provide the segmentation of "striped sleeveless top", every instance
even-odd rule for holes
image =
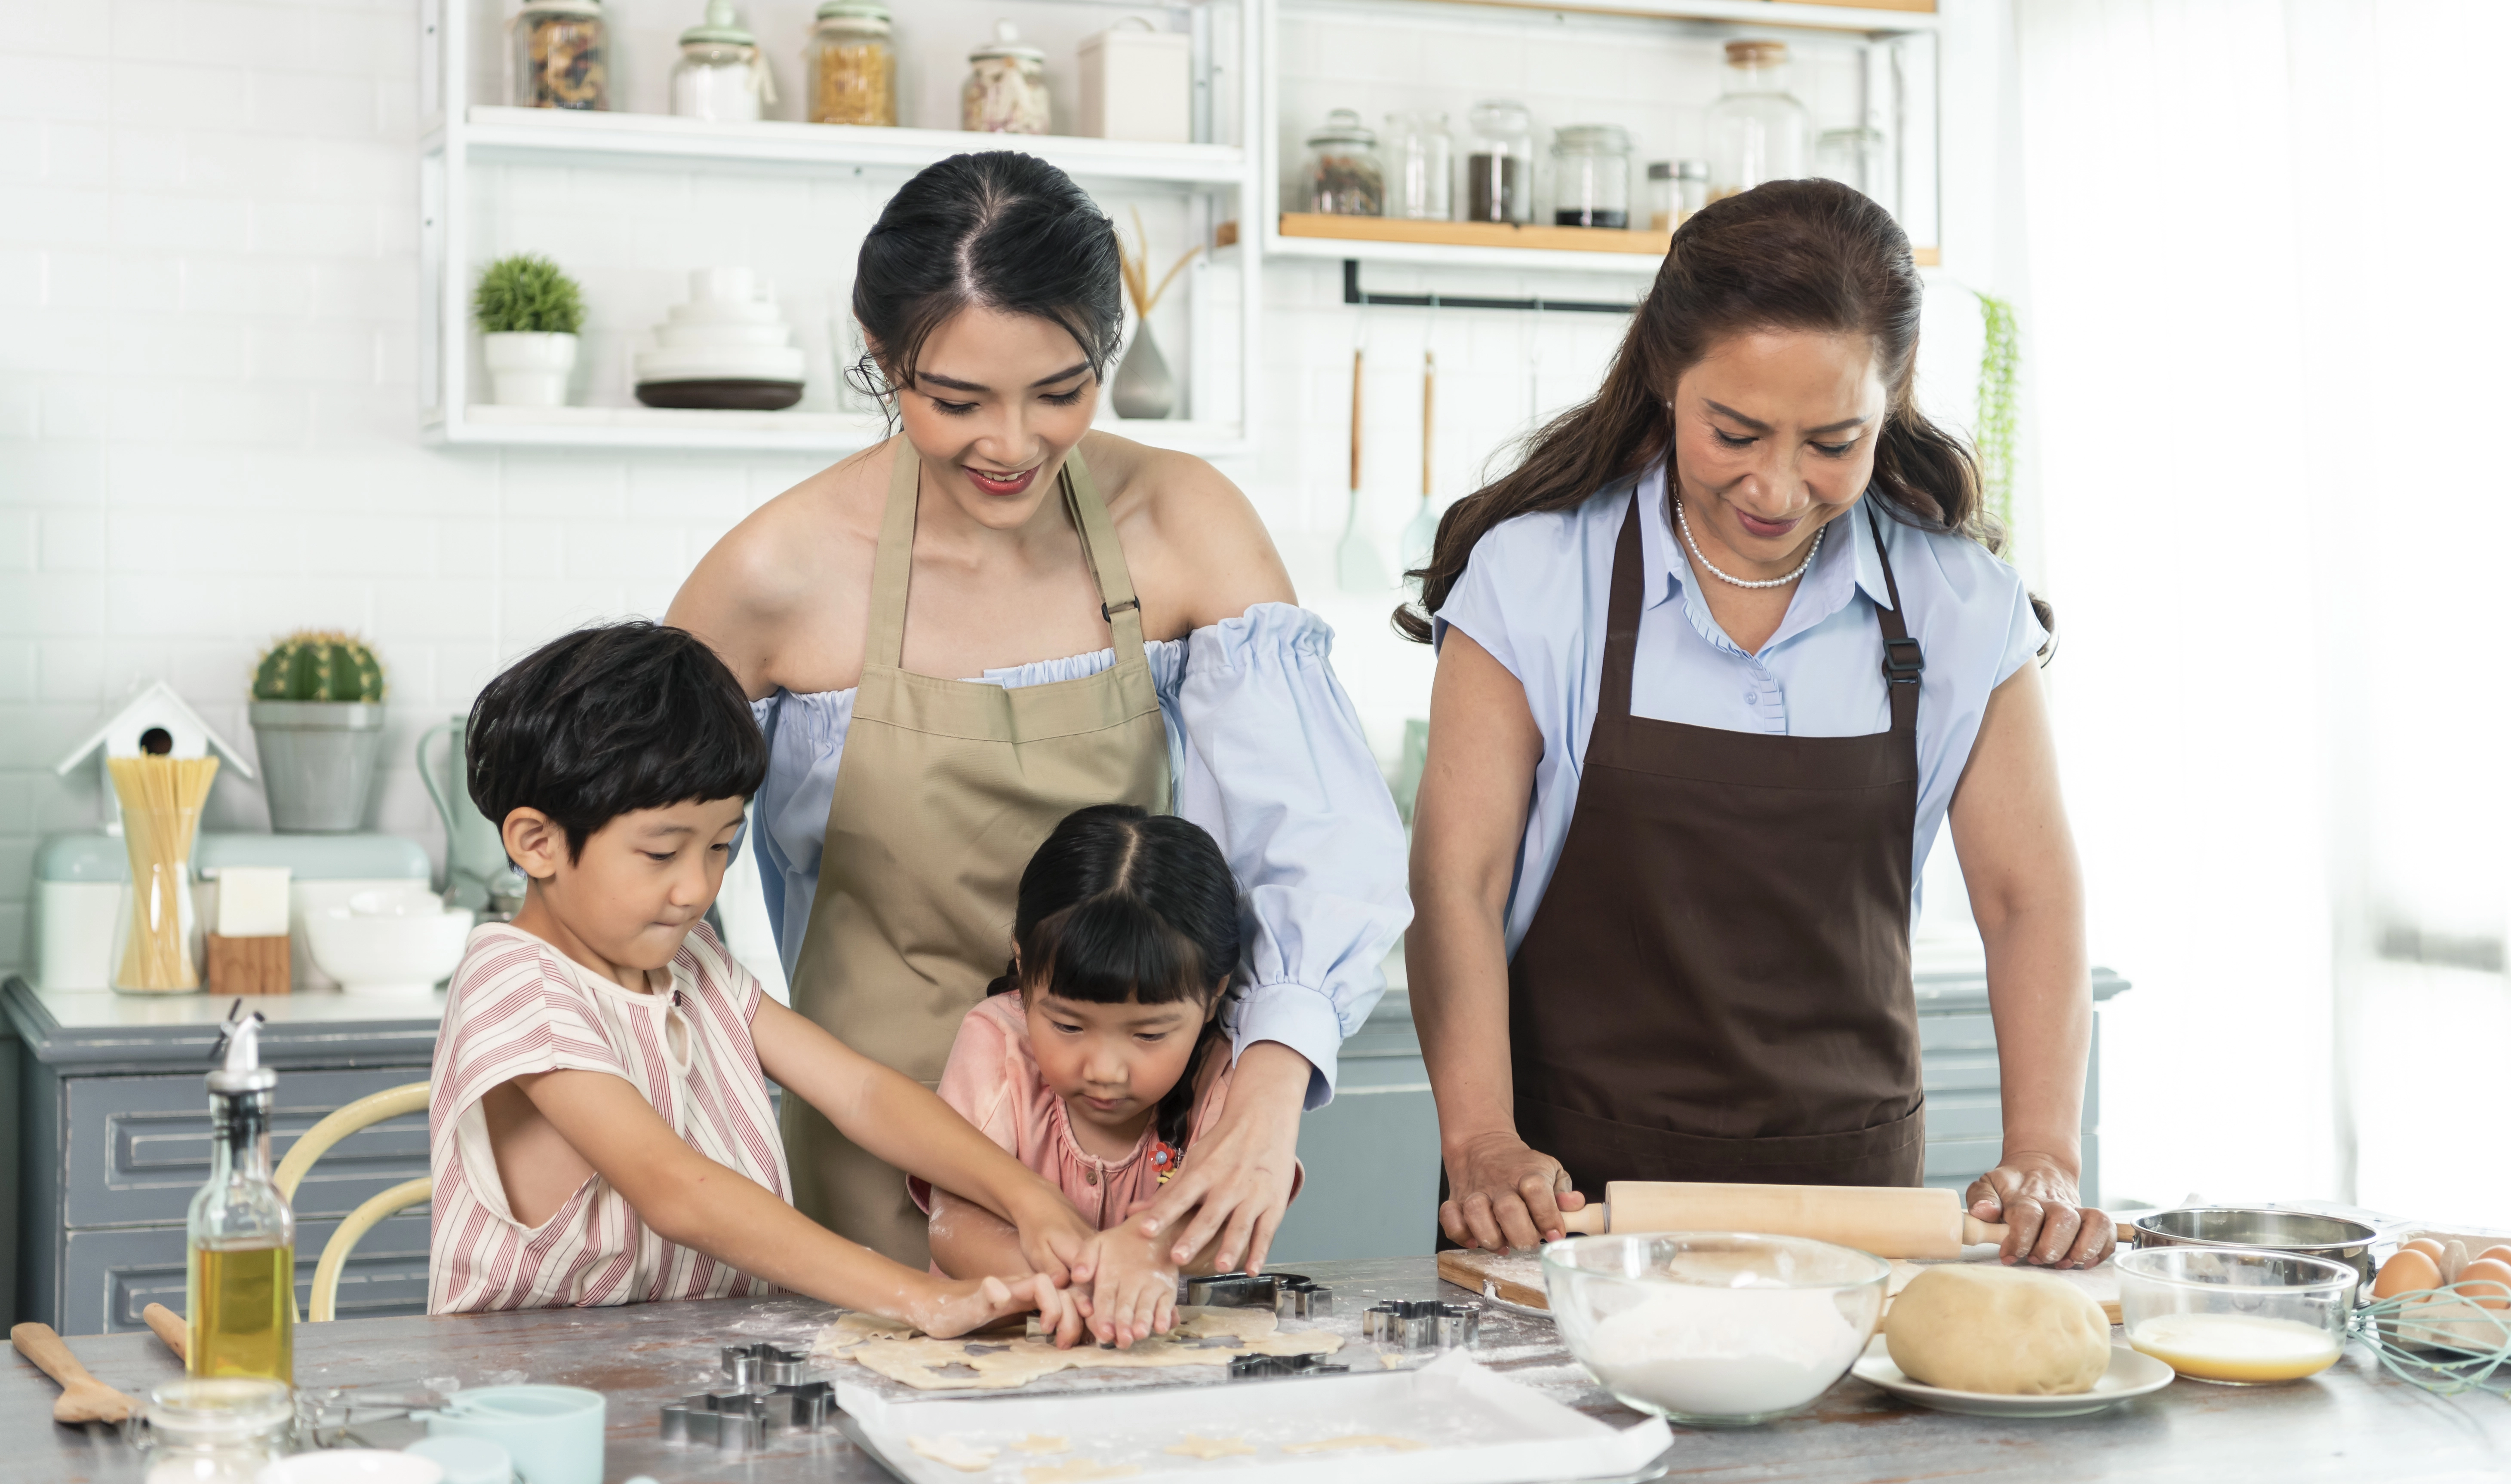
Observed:
[[[750,1031],[761,987],[701,922],[649,993],[636,993],[585,969],[540,938],[502,923],[476,929],[452,982],[434,1058],[429,1124],[433,1195],[428,1311],[433,1313],[550,1307],[583,1307],[772,1293],[774,1286],[655,1235],[608,1181],[595,1174],[539,1227],[525,1227],[511,1215],[488,1136],[481,1099],[513,1077],[566,1068],[607,1073],[627,1081],[694,1150],[791,1200],[791,1184],[774,1113]]]

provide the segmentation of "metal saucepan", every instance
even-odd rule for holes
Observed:
[[[2358,1302],[2368,1300],[2375,1270],[2370,1250],[2378,1235],[2374,1227],[2357,1221],[2293,1210],[2209,1206],[2139,1213],[2132,1227],[2134,1248],[2183,1245],[2260,1248],[2331,1260],[2350,1267],[2359,1275]]]

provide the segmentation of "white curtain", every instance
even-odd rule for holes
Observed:
[[[2137,982],[2105,1016],[2105,1183],[2111,1198],[2342,1199],[2405,1214],[2511,1226],[2511,1167],[2485,1140],[2511,1057],[2511,1007],[2500,965],[2506,908],[2504,539],[2511,531],[2511,247],[2503,200],[2511,149],[2497,71],[2511,49],[2511,6],[2489,0],[2015,0],[2028,269],[2023,315],[2034,535],[2062,629],[2052,682],[2069,802],[2088,869],[2095,955]]]

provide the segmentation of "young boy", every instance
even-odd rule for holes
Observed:
[[[687,631],[639,622],[579,630],[543,647],[490,682],[470,714],[469,790],[530,883],[515,921],[477,929],[453,979],[432,1073],[430,1313],[613,1304],[792,1290],[950,1336],[1035,1308],[1067,1345],[1080,1333],[1080,1315],[1063,1280],[1088,1276],[1094,1230],[1054,1188],[1012,1159],[918,1084],[871,1061],[770,999],[704,924],[766,765],[766,748],[736,679]],[[985,1205],[1017,1226],[1035,1277],[956,1280],[910,1270],[835,1236],[795,1211],[766,1078],[806,1100],[871,1154]]]

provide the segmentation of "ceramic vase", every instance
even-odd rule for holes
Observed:
[[[1178,391],[1176,380],[1160,352],[1147,323],[1139,328],[1124,357],[1111,387],[1111,400],[1118,417],[1132,419],[1169,419],[1177,406]]]
[[[483,335],[483,358],[492,382],[493,401],[501,406],[565,406],[567,382],[577,357],[578,337],[570,332],[490,332]]]
[[[249,704],[249,719],[253,727],[273,830],[282,833],[347,833],[361,829],[384,734],[386,706],[378,703],[255,701]]]

